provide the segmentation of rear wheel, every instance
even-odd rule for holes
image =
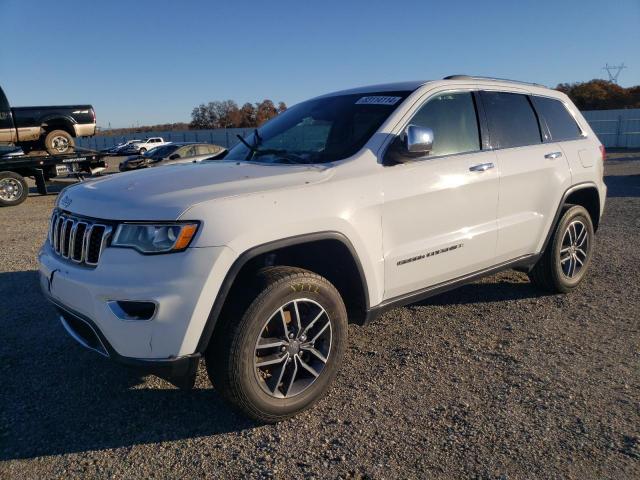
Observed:
[[[206,355],[207,371],[214,386],[224,398],[244,413],[258,421],[272,423],[294,415],[311,406],[325,394],[341,363],[347,336],[347,315],[343,301],[336,289],[328,280],[307,270],[289,267],[268,267],[258,273],[255,286],[256,297],[247,308],[219,319],[223,324],[216,331]]]
[[[566,209],[563,214],[543,255],[529,274],[531,281],[537,286],[547,291],[559,293],[566,293],[577,287],[584,278],[591,261],[594,241],[594,232],[592,222],[589,214],[585,208],[575,205]]]
[[[20,175],[13,172],[0,172],[0,206],[14,206],[19,204],[26,200],[29,191],[28,186],[24,178]]]
[[[52,155],[56,155],[72,153],[75,147],[75,143],[73,137],[67,132],[63,130],[53,130],[46,135],[45,140],[45,147],[48,153]]]

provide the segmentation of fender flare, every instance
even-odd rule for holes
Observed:
[[[342,243],[349,251],[356,265],[364,292],[365,310],[370,309],[368,286],[362,265],[356,251],[351,242],[344,234],[336,231],[323,231],[319,232],[298,235],[261,244],[250,248],[238,256],[227,272],[217,294],[196,348],[196,353],[204,354],[213,335],[218,319],[232,286],[243,266],[250,260],[257,256],[273,250],[279,249],[301,244],[324,240],[336,240]]]
[[[73,126],[78,123],[74,118],[66,115],[53,114],[43,117],[40,121],[40,125],[43,129],[48,126],[48,122],[55,121],[62,121],[66,126],[70,127],[73,136],[75,136],[75,132]]]
[[[549,243],[559,220],[568,197],[573,193],[579,190],[592,188],[596,191],[599,200],[600,193],[595,182],[583,182],[578,184],[577,184],[570,187],[564,192],[551,224],[544,241],[542,248],[539,253],[543,255]]]

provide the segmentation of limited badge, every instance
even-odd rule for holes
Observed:
[[[395,105],[403,97],[391,96],[368,96],[364,97],[361,97],[355,104],[374,105]]]

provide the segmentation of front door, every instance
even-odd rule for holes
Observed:
[[[433,150],[426,157],[407,163],[384,167],[383,177],[384,199],[382,219],[385,277],[385,300],[405,295],[489,267],[494,261],[497,236],[498,177],[495,151],[481,151],[479,122],[472,92],[448,92],[435,94],[422,106],[408,123],[430,128],[434,131]]]

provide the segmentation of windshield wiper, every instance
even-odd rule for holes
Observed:
[[[240,134],[236,134],[237,137],[250,151],[255,153],[257,151],[257,147],[254,145],[249,144]]]

